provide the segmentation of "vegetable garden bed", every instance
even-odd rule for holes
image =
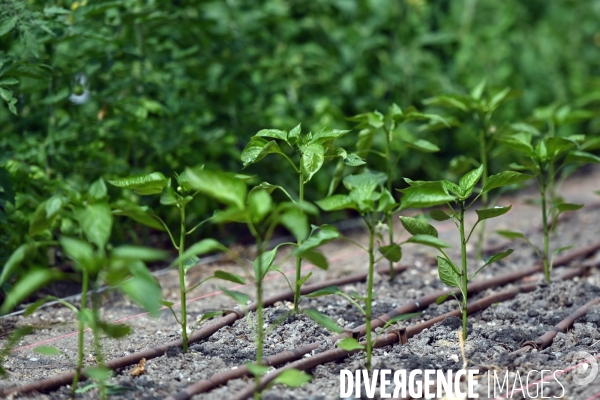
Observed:
[[[594,306],[567,332],[558,333],[552,344],[545,349],[513,354],[524,342],[539,337],[585,303],[600,296],[600,272],[596,266],[600,253],[592,252],[585,258],[577,258],[553,271],[554,277],[587,263],[592,266],[573,279],[546,284],[541,272],[501,287],[492,287],[469,296],[469,303],[525,283],[536,283],[532,290],[473,314],[469,320],[469,335],[464,348],[468,367],[486,371],[510,371],[511,389],[517,370],[524,376],[531,370],[566,370],[582,361],[574,354],[581,350],[597,357],[600,349],[600,306]],[[142,374],[131,376],[136,364],[118,369],[116,375],[108,381],[112,399],[163,398],[174,394],[199,381],[255,360],[253,329],[256,313],[250,313],[206,338],[190,345],[190,352],[184,355],[178,347],[171,347],[163,356],[147,360]],[[32,325],[35,331],[21,340],[5,363],[10,376],[1,383],[4,389],[36,381],[71,370],[77,355],[76,321],[66,309],[56,306],[39,309],[30,317],[11,317],[18,326]],[[460,318],[449,317],[410,338],[405,345],[395,344],[374,350],[372,365],[374,369],[432,369],[457,370],[464,366],[457,334],[461,327]],[[125,320],[134,330],[133,334],[122,340],[103,339],[102,346],[107,360],[165,344],[180,337],[180,329],[169,310],[163,310],[158,318],[140,315],[140,309],[116,292],[103,293],[101,316],[105,321]],[[385,274],[375,275],[373,315],[379,316],[421,297],[444,289],[433,258],[434,252],[423,246],[406,245],[401,263],[410,267],[401,272],[390,282]],[[305,359],[334,348],[330,332],[305,315],[291,315],[271,329],[271,325],[289,313],[293,303],[282,301],[265,310],[265,357],[317,342],[320,346],[304,355]],[[364,353],[356,353],[335,362],[329,362],[308,370],[313,380],[299,388],[291,389],[277,385],[263,392],[266,399],[331,399],[340,396],[340,369],[365,369]],[[600,237],[597,208],[591,205],[573,214],[560,225],[560,237],[552,237],[551,246],[574,244],[572,251],[596,243]],[[331,242],[322,249],[330,260],[330,271],[315,270],[308,284],[364,271],[368,262],[366,254],[343,243]],[[301,309],[317,309],[345,329],[353,330],[365,322],[362,314],[340,295],[301,299]],[[490,231],[503,229],[530,231],[541,223],[527,201],[533,193],[524,192],[517,198],[500,200],[515,206],[505,217],[488,223]],[[207,312],[234,307],[230,299],[217,293],[218,287],[209,283],[190,295],[187,311],[191,322]],[[531,267],[538,259],[526,244],[513,243],[514,253],[481,273],[472,283]],[[600,377],[583,386],[573,383],[574,369],[559,376],[562,387],[553,380],[544,386],[544,396],[560,396],[564,386],[565,399],[592,399],[600,386]],[[564,186],[564,196],[571,201],[591,204],[596,201],[593,190],[600,177],[600,170],[579,176]],[[217,399],[232,398],[254,382],[250,377],[233,380],[195,398]],[[456,309],[456,302],[429,305],[420,316],[398,324],[405,327],[415,325]],[[178,287],[174,270],[159,277],[166,299],[176,302]],[[69,387],[63,386],[49,394],[31,393],[13,397],[62,399],[71,397]],[[287,287],[280,275],[269,275],[265,282],[266,297]],[[440,239],[455,245],[457,239],[448,222],[437,224]],[[59,356],[41,355],[33,351],[34,346],[50,344],[62,350]],[[366,282],[338,286],[342,292],[365,294]],[[83,382],[81,398],[98,398],[98,389]],[[211,267],[190,271],[190,279],[198,279],[212,274]],[[485,374],[476,388],[481,398],[488,398]],[[367,240],[358,229],[348,236],[362,244]],[[92,365],[96,360],[89,350],[85,355],[85,365]],[[239,273],[238,267],[220,264],[218,269]],[[533,243],[540,243],[542,239],[540,231],[529,236]],[[489,234],[490,246],[505,240]],[[293,262],[286,262],[281,269],[293,272]],[[252,286],[236,288],[252,296]],[[406,234],[398,223],[395,235]],[[201,328],[214,322],[210,320],[200,323]],[[450,257],[460,255],[449,250]],[[512,398],[522,398],[520,391]],[[285,251],[278,256],[285,260]],[[469,220],[477,217],[467,213]]]

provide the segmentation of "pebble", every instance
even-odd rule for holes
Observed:
[[[458,355],[454,354],[450,355],[449,358],[455,362],[458,362],[459,360],[459,359]]]

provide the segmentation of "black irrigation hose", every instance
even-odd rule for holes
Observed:
[[[351,351],[346,351],[338,348],[326,351],[311,357],[302,359],[291,363],[266,375],[261,379],[260,390],[264,389],[269,383],[285,370],[293,368],[304,370],[310,369],[325,363],[342,359],[352,354],[359,352],[359,350]],[[463,314],[458,309],[436,317],[424,322],[409,327],[405,330],[397,330],[394,332],[386,335],[382,335],[374,347],[381,347],[397,343],[406,343],[406,340],[427,329],[435,324],[453,316],[459,317]],[[518,285],[512,288],[485,297],[468,305],[467,309],[468,315],[485,309],[496,303],[511,299],[522,293],[534,291],[537,286],[537,282],[531,282]],[[570,279],[576,276],[582,275],[587,271],[587,267],[577,267],[569,270],[556,279],[563,280]],[[253,382],[232,398],[234,400],[244,400],[252,396],[256,388]],[[366,342],[361,342],[362,346],[366,346]],[[175,397],[176,400],[181,398]]]
[[[215,375],[186,387],[185,389],[167,398],[167,400],[186,400],[197,394],[208,391],[225,383],[229,380],[248,376],[249,372],[245,366],[238,366]],[[450,293],[450,289],[421,297],[405,305],[399,307],[371,321],[373,329],[384,326],[387,321],[397,315],[406,314],[422,310],[435,302],[439,296]],[[543,270],[541,262],[536,262],[532,267],[475,283],[469,286],[469,293],[475,293],[489,288],[506,284]],[[577,250],[557,258],[554,265],[561,266],[575,259],[587,256],[600,248],[600,241],[588,246]],[[337,335],[331,338],[332,342],[351,336],[358,338],[364,336],[366,332],[366,325],[362,325],[354,330],[341,335]],[[302,347],[306,350],[305,354],[319,348],[322,343],[316,342]],[[264,365],[276,366],[270,357],[263,360]],[[293,361],[292,357],[287,361]],[[303,355],[298,354],[301,358]]]

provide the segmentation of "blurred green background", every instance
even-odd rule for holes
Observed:
[[[249,138],[262,128],[290,129],[301,121],[304,130],[353,128],[347,117],[375,110],[385,111],[393,103],[425,110],[423,99],[443,93],[466,93],[485,78],[489,89],[512,88],[510,99],[494,115],[495,121],[531,121],[530,114],[539,107],[571,105],[598,114],[600,102],[600,0],[295,0],[161,1],[157,0],[75,1],[10,0],[0,3],[0,187],[0,265],[27,236],[27,227],[38,204],[58,192],[73,189],[84,191],[98,176],[106,179],[159,170],[169,176],[187,166],[203,164],[210,168],[241,171],[239,156]],[[457,154],[477,158],[477,144],[467,123],[423,134],[442,149],[441,153],[423,155],[411,152],[401,161],[398,176],[439,178]],[[297,177],[266,162],[245,171],[281,184],[295,183]],[[312,201],[325,195],[331,174],[323,173],[307,186],[307,198]],[[565,129],[593,135],[600,130],[598,117],[575,122]],[[117,241],[130,237],[145,243],[147,231],[127,226],[117,230]],[[210,205],[199,200],[189,218],[209,214]],[[356,135],[350,135],[341,144],[352,150]],[[324,166],[333,171],[335,163]]]

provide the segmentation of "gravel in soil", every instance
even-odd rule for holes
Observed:
[[[510,370],[513,375],[533,369],[564,369],[579,362],[573,353],[582,350],[597,357],[600,347],[600,309],[595,307],[566,333],[559,333],[551,346],[543,351],[515,356],[507,354],[517,349],[523,341],[536,338],[588,300],[600,295],[600,273],[595,269],[586,276],[566,282],[540,283],[534,292],[519,295],[514,299],[474,314],[470,320],[470,335],[464,350],[470,366],[501,371]],[[134,366],[120,370],[110,382],[129,390],[110,396],[115,399],[142,399],[163,398],[199,380],[254,359],[253,331],[244,319],[191,346],[188,354],[172,348],[165,356],[147,361],[144,374],[133,378],[130,373]],[[68,371],[74,365],[76,356],[75,319],[67,309],[51,306],[37,311],[32,317],[11,319],[17,326],[32,325],[36,332],[20,340],[19,347],[49,340],[63,352],[60,356],[42,356],[25,347],[11,354],[4,364],[10,376],[0,382],[0,388],[37,380]],[[463,361],[456,334],[460,324],[458,318],[449,318],[410,339],[406,346],[393,346],[374,350],[375,368],[404,369],[460,369]],[[115,292],[103,293],[101,314],[107,321],[123,320],[134,328],[134,334],[122,340],[103,339],[104,356],[108,359],[164,344],[179,337],[180,329],[169,312],[162,312],[159,317],[137,316],[139,308]],[[434,260],[435,252],[423,247],[408,245],[403,248],[403,261],[412,267],[390,282],[386,276],[376,276],[374,314],[379,315],[419,297],[444,288],[438,278]],[[363,367],[362,355],[355,355],[340,362],[327,364],[308,371],[313,377],[312,382],[298,389],[275,387],[264,393],[267,399],[330,399],[339,397],[339,370],[344,369],[356,370]],[[265,356],[317,341],[321,343],[320,351],[334,346],[327,339],[330,334],[305,316],[290,316],[270,332],[265,342]],[[565,223],[559,226],[560,235],[552,238],[551,248],[571,244],[581,248],[600,238],[597,209],[590,207],[577,212]],[[332,261],[328,272],[313,269],[314,274],[309,283],[366,270],[367,255],[343,243],[330,243],[324,249]],[[517,199],[503,198],[499,204],[516,204],[510,214],[488,222],[488,232],[498,229],[529,231],[542,221],[526,200],[535,194],[530,192]],[[361,313],[342,297],[328,296],[302,300],[303,308],[316,308],[332,318],[341,326],[351,329],[365,322]],[[525,244],[512,243],[515,253],[484,271],[475,279],[482,279],[531,266],[536,260],[535,254]],[[194,321],[205,312],[232,307],[232,302],[224,296],[199,296],[218,290],[217,284],[208,283],[188,306],[189,320]],[[590,202],[595,200],[589,191],[600,176],[599,169],[590,176],[575,177],[563,195],[571,202]],[[599,390],[600,378],[585,386],[574,385],[572,370],[560,376],[566,399],[584,399]],[[247,378],[233,381],[197,399],[226,399],[252,381]],[[428,307],[422,315],[406,323],[416,323],[455,309],[457,302],[449,301],[441,305]],[[166,300],[177,301],[176,271],[160,276]],[[289,312],[289,306],[285,303],[266,310],[265,321],[269,325]],[[437,224],[441,240],[456,243],[456,235],[452,224]],[[59,399],[69,398],[69,387],[65,387],[48,395],[30,394],[28,398]],[[266,294],[285,289],[287,285],[282,278],[265,281]],[[191,271],[190,283],[213,274],[214,266]],[[347,293],[353,290],[363,295],[367,287],[363,282],[340,287]],[[561,386],[545,385],[548,395],[561,395]],[[481,398],[488,398],[483,376],[477,389]],[[98,398],[97,390],[92,388],[77,398]],[[219,269],[240,273],[244,272],[232,265],[218,265]],[[363,232],[354,232],[351,237],[360,242],[366,242]],[[87,350],[85,364],[92,364],[96,357]],[[489,290],[470,297],[473,301],[493,292]],[[532,236],[533,243],[542,243],[539,232]],[[252,295],[252,286],[237,289]],[[490,242],[503,242],[490,234]],[[284,262],[282,268],[291,268],[291,262]],[[455,251],[448,254],[455,258],[459,256]],[[88,336],[87,349],[92,348]],[[248,318],[254,320],[253,312]]]

